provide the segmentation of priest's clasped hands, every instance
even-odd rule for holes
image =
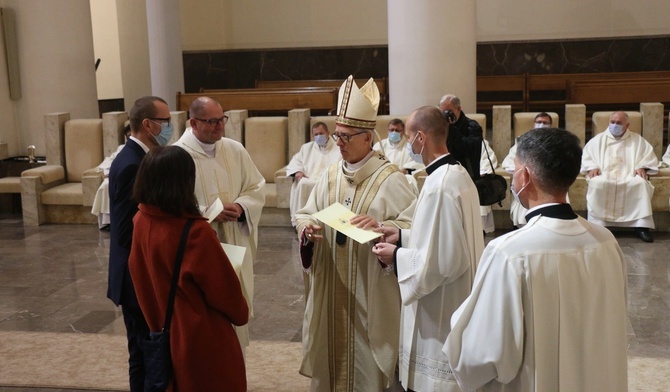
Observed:
[[[224,210],[213,220],[217,222],[236,221],[241,217],[244,212],[243,208],[237,203],[223,203]]]

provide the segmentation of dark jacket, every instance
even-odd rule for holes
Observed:
[[[466,168],[472,179],[479,179],[480,167],[481,151],[483,139],[483,131],[480,125],[476,121],[469,119],[462,111],[455,123],[450,125],[447,141],[447,147],[449,151],[454,157],[458,161]]]
[[[109,175],[110,221],[110,245],[108,287],[107,296],[117,305],[123,305],[139,307],[128,268],[128,259],[130,254],[133,229],[133,218],[138,209],[138,205],[132,198],[132,192],[139,166],[143,158],[146,154],[140,145],[130,138],[111,164]]]

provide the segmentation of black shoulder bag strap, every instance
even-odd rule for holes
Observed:
[[[169,331],[170,327],[176,293],[184,251],[190,229],[194,220],[195,219],[188,219],[184,227],[180,241],[175,261],[169,297],[166,313],[164,324],[163,331]]]
[[[490,158],[490,157],[486,143],[485,144],[483,140],[482,143],[482,147],[486,152],[489,164],[492,171],[491,174],[495,174],[495,169]]]

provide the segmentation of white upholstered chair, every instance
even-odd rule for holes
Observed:
[[[34,226],[46,223],[94,223],[96,219],[90,212],[95,194],[103,179],[103,173],[95,169],[105,156],[111,154],[123,140],[123,124],[127,117],[124,111],[104,114],[102,119],[70,119],[70,113],[57,113],[45,115],[46,166],[23,171],[21,178],[23,217],[24,225]]]

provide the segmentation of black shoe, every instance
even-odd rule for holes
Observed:
[[[654,241],[648,228],[644,228],[636,227],[635,230],[637,236],[643,241],[648,243],[652,243]]]

